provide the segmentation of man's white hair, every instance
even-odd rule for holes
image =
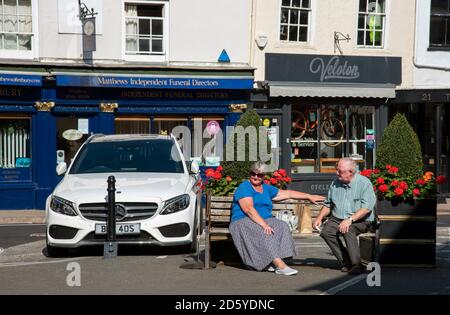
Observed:
[[[349,168],[352,172],[354,174],[356,173],[357,165],[355,161],[351,158],[347,157],[343,158],[341,158],[338,163],[345,163]]]

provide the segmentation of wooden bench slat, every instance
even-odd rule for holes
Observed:
[[[212,221],[210,222],[230,222],[230,216],[211,216],[210,220]]]
[[[231,208],[232,204],[233,203],[217,202],[211,202],[211,208],[214,208],[227,209]]]
[[[230,233],[228,228],[217,228],[213,227],[210,229],[210,233],[213,234],[228,234]]]
[[[231,215],[231,210],[219,209],[211,209],[211,215],[229,215],[227,216]]]

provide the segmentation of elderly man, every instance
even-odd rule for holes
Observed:
[[[374,220],[374,208],[376,201],[376,197],[371,183],[369,179],[356,173],[356,163],[350,158],[341,158],[337,165],[337,178],[332,182],[328,192],[328,196],[320,213],[314,223],[314,227],[319,230],[321,229],[321,236],[326,242],[341,265],[341,271],[351,274],[359,274],[364,272],[364,268],[361,265],[359,247],[357,237],[359,234],[368,232]],[[331,215],[321,228],[323,219],[328,216],[331,211]],[[339,237],[343,236],[346,246],[345,248]]]

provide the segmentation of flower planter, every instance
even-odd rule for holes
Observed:
[[[436,220],[437,204],[436,199],[419,200],[411,204],[402,202],[398,203],[394,203],[389,201],[378,201],[376,210],[380,225],[378,231],[377,244],[378,250],[377,254],[378,262],[383,265],[414,266],[426,266],[431,267],[435,265],[436,243]]]

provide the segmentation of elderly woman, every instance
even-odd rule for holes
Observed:
[[[308,194],[291,190],[280,190],[273,186],[263,183],[266,165],[261,162],[256,162],[251,166],[250,178],[239,185],[234,195],[230,227],[230,231],[235,245],[245,265],[253,269],[260,271],[265,270],[274,271],[278,274],[285,275],[295,275],[298,271],[287,266],[283,259],[296,256],[295,245],[288,224],[272,216],[272,201],[279,201],[287,199],[306,199],[314,203],[325,200],[322,196]]]

